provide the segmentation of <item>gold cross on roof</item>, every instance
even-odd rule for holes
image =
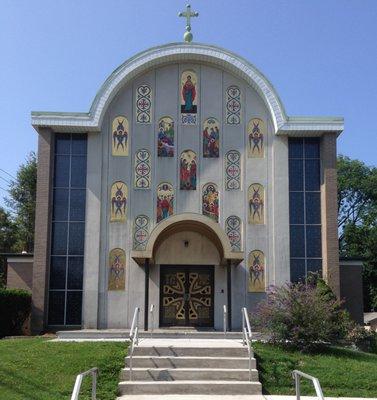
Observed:
[[[194,17],[198,17],[200,13],[196,12],[192,12],[191,9],[191,5],[187,3],[186,10],[187,11],[181,12],[177,15],[180,17],[185,17],[186,19],[186,31],[184,35],[184,40],[187,42],[191,42],[193,38],[193,34],[191,32],[191,18]]]

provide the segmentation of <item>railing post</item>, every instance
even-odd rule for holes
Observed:
[[[96,369],[93,373],[92,378],[92,400],[96,400],[97,399],[96,395],[97,379],[97,371]]]
[[[296,373],[294,374],[295,380],[296,397],[296,400],[300,400],[300,376]]]

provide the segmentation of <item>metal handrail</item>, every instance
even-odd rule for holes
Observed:
[[[151,320],[151,338],[153,337],[154,325],[154,304],[151,304],[150,308]]]
[[[226,305],[223,305],[223,328],[224,334],[226,337],[227,329],[227,309]]]
[[[317,378],[302,372],[298,370],[293,370],[292,372],[292,376],[295,381],[296,397],[297,400],[300,400],[301,393],[300,392],[300,377],[303,377],[309,380],[311,380],[314,386],[317,396],[319,400],[324,400],[324,398],[321,386],[319,381]]]
[[[248,313],[246,307],[241,308],[242,318],[242,328],[243,344],[247,346],[249,357],[249,379],[251,382],[252,378],[252,369],[251,367],[252,363],[252,359],[254,355],[253,350],[251,346],[252,338],[252,334]]]
[[[91,398],[92,400],[96,400],[96,389],[97,383],[98,367],[97,369],[96,367],[91,369],[77,375],[75,382],[74,388],[71,396],[71,400],[78,400],[80,392],[82,381],[85,376],[90,375],[92,376],[92,385]]]
[[[138,344],[139,323],[139,314],[140,310],[139,307],[136,307],[134,313],[130,331],[129,335],[130,339],[130,343],[129,360],[130,361],[129,365],[131,366],[129,368],[130,374],[129,373],[130,381],[132,380],[132,360],[134,349]]]

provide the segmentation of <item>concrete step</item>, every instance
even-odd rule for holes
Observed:
[[[203,357],[207,356],[220,357],[248,357],[248,352],[246,347],[215,347],[217,348],[209,347],[174,347],[176,346],[162,347],[158,346],[148,347],[140,346],[135,348],[134,352],[134,356],[198,356]]]
[[[262,388],[260,382],[239,381],[237,382],[221,381],[152,381],[121,381],[118,387],[120,395],[132,395],[136,394],[140,395],[147,394],[159,395],[170,394],[184,394],[219,395],[235,395],[239,394],[258,395],[262,393]]]
[[[133,381],[175,381],[179,380],[198,381],[204,380],[207,381],[213,380],[230,381],[249,381],[249,369],[237,369],[209,368],[202,369],[198,368],[183,368],[179,369],[163,368],[133,368],[132,375]],[[129,368],[124,368],[121,372],[121,380],[123,381],[129,380],[130,374]],[[256,369],[252,369],[251,374],[251,381],[258,381],[258,372]]]
[[[219,367],[227,369],[249,369],[249,361],[248,357],[195,357],[185,356],[181,357],[161,356],[157,357],[151,356],[133,356],[132,358],[133,368],[167,368],[171,369],[178,368],[219,368]],[[251,361],[251,368],[256,369],[256,362],[254,358]],[[126,367],[129,367],[129,357],[126,357]]]
[[[139,331],[139,338],[151,338],[155,339],[159,338],[182,339],[242,339],[242,332],[227,332],[225,336],[223,332],[214,330],[202,331],[179,329],[176,330],[172,329],[159,329],[152,332],[150,331]],[[129,340],[129,329],[105,329],[101,330],[91,329],[84,329],[82,330],[60,331],[57,332],[57,338],[61,340],[103,340],[120,339]]]

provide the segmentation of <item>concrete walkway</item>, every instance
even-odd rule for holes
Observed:
[[[296,396],[264,395],[197,395],[127,395],[116,398],[118,400],[296,400]],[[326,400],[377,400],[377,398],[363,398],[341,397],[325,397]],[[318,400],[318,397],[306,396],[301,396],[301,400]]]

